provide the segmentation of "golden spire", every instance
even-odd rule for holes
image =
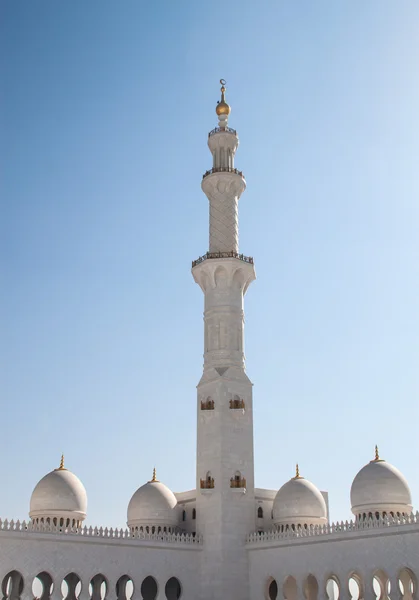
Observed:
[[[66,470],[64,464],[64,454],[62,454],[61,457],[59,468],[58,470]]]
[[[158,480],[156,476],[156,469],[154,466],[153,471],[152,480],[151,478],[150,482],[158,482]]]
[[[294,478],[292,479],[296,479],[303,478],[300,475],[299,466],[298,462],[296,465],[296,473]]]
[[[224,79],[220,79],[221,87],[221,99],[222,100],[217,103],[216,112],[218,116],[223,116],[221,115],[228,117],[229,113],[230,115],[231,110],[230,106],[226,103],[225,99],[225,95],[226,87],[225,89],[226,82]]]
[[[373,461],[371,462],[378,462],[384,460],[380,458],[378,446],[376,444],[375,446],[375,457]]]

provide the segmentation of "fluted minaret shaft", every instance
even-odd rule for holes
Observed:
[[[239,248],[238,221],[238,201],[246,186],[243,174],[234,168],[234,158],[239,142],[235,131],[225,127],[211,132],[207,142],[213,157],[213,168],[205,174],[202,183],[202,188],[209,201],[209,252],[238,252]]]

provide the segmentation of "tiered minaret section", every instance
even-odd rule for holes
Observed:
[[[209,251],[192,264],[193,277],[205,294],[204,324],[204,373],[198,385],[197,464],[197,532],[204,535],[205,542],[202,557],[202,580],[203,598],[214,600],[236,599],[245,600],[248,596],[248,568],[245,542],[247,534],[255,529],[254,469],[253,446],[252,385],[245,372],[243,298],[249,285],[255,278],[253,259],[239,253],[238,240],[238,201],[246,186],[243,173],[234,167],[234,159],[239,142],[236,131],[227,126],[230,108],[225,99],[225,82],[221,80],[221,101],[217,104],[218,126],[209,133],[208,144],[213,160],[213,167],[203,175],[202,188],[209,201],[210,226],[209,235]]]

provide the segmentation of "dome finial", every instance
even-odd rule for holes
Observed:
[[[224,79],[220,79],[221,87],[221,100],[217,102],[216,113],[220,117],[220,121],[226,121],[231,111],[230,107],[225,100],[226,82]]]
[[[296,473],[294,479],[299,479],[303,477],[300,476],[299,465],[297,462],[296,467]]]
[[[64,461],[64,454],[62,454],[61,457],[59,468],[59,470],[65,470]]]
[[[377,461],[381,460],[380,459],[378,447],[378,445],[375,445],[375,459],[373,460]]]
[[[153,470],[153,474],[152,477],[151,482],[158,482],[158,480],[156,476],[156,469],[154,466]]]

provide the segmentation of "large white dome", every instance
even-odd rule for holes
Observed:
[[[42,478],[36,486],[32,494],[30,501],[30,509],[29,516],[34,520],[56,519],[53,522],[60,525],[60,519],[64,519],[64,524],[74,524],[79,523],[86,518],[87,506],[87,496],[86,491],[82,483],[75,474],[64,468],[63,459],[60,468],[53,470]]]
[[[153,479],[142,486],[136,491],[129,502],[127,514],[127,523],[129,527],[134,528],[145,526],[175,527],[178,523],[178,517],[176,508],[177,504],[177,499],[171,490],[166,486],[155,478],[154,472]]]
[[[406,479],[398,469],[384,460],[379,459],[377,450],[376,459],[370,462],[359,471],[354,480],[351,487],[351,503],[352,511],[355,516],[375,516],[375,513],[406,513],[412,513],[412,503],[410,490]]]
[[[273,506],[273,519],[275,525],[284,525],[291,524],[303,526],[306,525],[318,525],[327,523],[327,509],[325,501],[321,493],[314,484],[297,474],[297,476],[291,479],[280,488],[275,498]]]

